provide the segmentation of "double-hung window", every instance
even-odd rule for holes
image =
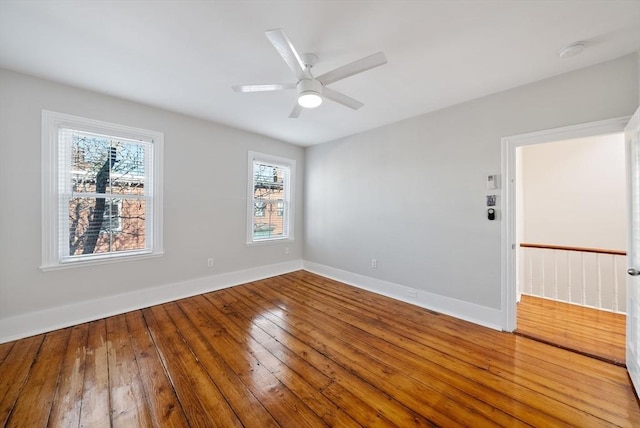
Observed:
[[[248,174],[248,213],[247,244],[282,240],[293,240],[293,202],[295,175],[295,160],[287,159],[249,151]]]
[[[163,142],[163,134],[156,132],[47,111],[42,112],[42,152],[43,170],[42,193],[42,229],[43,233],[42,270],[52,269],[162,254],[162,196],[161,173]]]

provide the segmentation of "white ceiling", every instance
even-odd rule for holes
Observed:
[[[517,86],[615,58],[640,50],[640,0],[543,1],[508,0],[382,1],[163,1],[141,0],[120,1],[0,0],[0,67],[10,69],[218,122],[300,145],[310,145],[329,141]],[[365,104],[357,112],[327,100],[319,108],[303,111],[299,119],[287,118],[295,102],[295,91],[251,93],[233,93],[232,84],[295,82],[293,74],[263,34],[266,29],[283,28],[300,53],[309,52],[319,55],[319,63],[313,68],[315,76],[381,50],[387,55],[388,64],[330,85]],[[588,47],[581,55],[560,60],[557,50],[575,41],[584,41]]]

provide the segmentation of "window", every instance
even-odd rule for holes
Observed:
[[[248,244],[278,240],[293,239],[293,184],[295,180],[295,160],[286,159],[253,152],[249,152],[248,202],[248,221],[247,240]]]
[[[42,229],[43,233],[42,266],[43,270],[120,260],[126,258],[162,255],[162,196],[161,175],[163,134],[54,112],[42,111],[42,156],[43,161],[42,204]]]

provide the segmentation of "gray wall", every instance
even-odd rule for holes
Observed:
[[[638,56],[634,54],[616,60],[507,91],[329,143],[308,148],[306,153],[305,224],[304,256],[307,261],[499,310],[501,294],[501,222],[486,220],[485,194],[485,175],[501,172],[501,138],[514,135],[633,114],[638,105]],[[370,268],[371,258],[377,258],[377,269]]]
[[[181,284],[198,278],[302,259],[303,219],[302,209],[304,162],[303,148],[205,121],[3,70],[0,79],[0,324],[9,317],[129,293],[170,284]],[[41,252],[41,172],[41,113],[43,109],[163,132],[165,137],[164,186],[164,247],[166,254],[161,258],[47,272],[39,271]],[[291,250],[286,256],[283,244],[246,246],[247,155],[250,150],[296,159],[298,172],[295,242],[286,244]],[[208,257],[214,258],[215,268],[207,268]]]

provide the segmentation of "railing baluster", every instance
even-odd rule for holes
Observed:
[[[582,285],[581,290],[582,300],[581,304],[586,306],[586,272],[584,260],[584,253],[581,253],[581,260],[582,280]]]
[[[602,308],[602,272],[600,260],[600,255],[596,253],[597,278],[597,308]]]
[[[533,261],[532,263],[533,255],[533,251],[527,251],[528,255],[529,269],[528,273],[529,281],[528,280],[529,285],[529,289],[532,294],[534,293],[533,288]]]
[[[553,298],[557,300],[558,298],[558,270],[557,251],[555,250],[551,250],[553,251],[554,265],[554,275],[553,294]]]
[[[566,251],[567,257],[567,270],[568,268],[567,277],[567,300],[568,302],[572,302],[572,274],[570,252]]]
[[[613,301],[612,310],[616,312],[620,311],[619,310],[618,293],[618,277],[617,260],[617,256],[613,255],[612,256],[612,265],[614,278],[613,291]]]
[[[545,287],[545,266],[544,251],[540,251],[541,263],[541,277],[540,282],[541,280],[542,296],[544,297],[548,297],[546,296]]]

